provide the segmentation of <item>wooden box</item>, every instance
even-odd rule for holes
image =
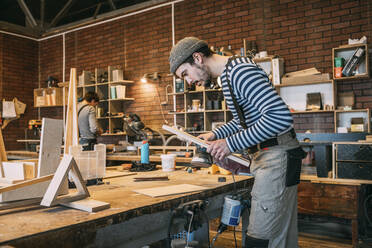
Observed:
[[[49,88],[44,88],[34,89],[34,106],[37,107],[59,106],[63,106],[63,88],[53,87]],[[68,95],[64,96],[67,97],[67,96]],[[66,101],[65,104],[67,103]]]

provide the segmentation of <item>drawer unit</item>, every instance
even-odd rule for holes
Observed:
[[[372,180],[372,143],[350,142],[333,142],[333,178],[353,179],[368,180]]]

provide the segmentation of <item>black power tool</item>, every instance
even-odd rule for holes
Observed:
[[[192,167],[199,167],[206,168],[211,166],[213,162],[213,160],[210,154],[208,152],[207,154],[207,149],[198,145],[196,145],[196,151],[192,159],[191,164]]]

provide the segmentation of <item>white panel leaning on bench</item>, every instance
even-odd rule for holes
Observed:
[[[42,200],[40,205],[47,206],[47,207],[52,206],[59,204],[69,207],[90,212],[93,212],[105,209],[110,207],[110,204],[108,203],[97,201],[91,199],[87,199],[90,195],[81,175],[74,159],[71,155],[65,154],[45,194]],[[68,173],[69,173],[77,189],[77,193],[57,198],[58,193],[61,188],[61,185],[66,178]]]
[[[38,177],[46,175],[53,174],[57,169],[58,165],[60,161],[61,150],[63,130],[63,121],[58,119],[42,118],[42,130],[40,142],[40,148],[38,170]]]
[[[25,180],[24,167],[24,166],[23,162],[2,162],[3,169],[4,173],[4,177],[8,179],[17,180]]]

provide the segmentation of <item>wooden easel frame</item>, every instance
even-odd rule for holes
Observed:
[[[40,204],[40,205],[49,207],[55,205],[64,203],[83,199],[90,196],[90,195],[75,161],[73,158],[73,156],[65,154],[57,169],[51,182],[50,183],[48,188]],[[77,193],[70,195],[60,197],[56,198],[59,192],[63,185],[64,180],[66,180],[69,172],[70,172],[73,181],[77,189]]]

